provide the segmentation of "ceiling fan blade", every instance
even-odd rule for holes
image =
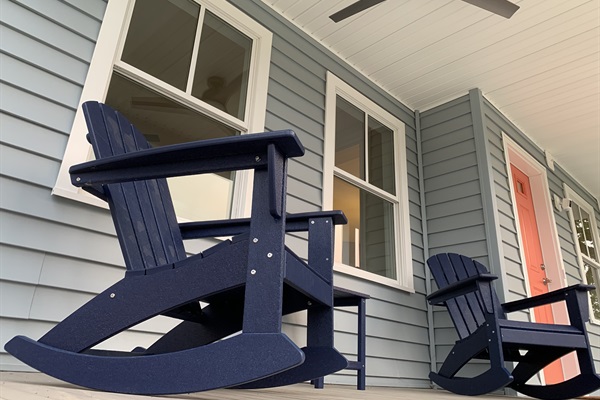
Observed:
[[[506,0],[463,0],[463,1],[471,4],[506,18],[511,18],[512,16],[520,7]]]
[[[347,7],[333,14],[328,18],[332,19],[336,23],[358,13],[364,10],[382,2],[386,0],[360,0]]]

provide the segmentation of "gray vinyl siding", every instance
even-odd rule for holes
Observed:
[[[122,262],[112,236],[112,224],[106,212],[52,196],[51,191],[55,182],[100,26],[106,3],[102,1],[73,0],[65,1],[27,0],[16,1],[0,0],[0,7],[0,133],[0,243],[1,343],[0,364],[2,368],[19,369],[24,367],[3,351],[4,343],[18,333],[37,338],[94,294],[116,280]]]
[[[367,303],[367,385],[418,387],[429,387],[429,358],[427,316],[425,298],[425,281],[419,195],[416,139],[414,113],[376,86],[261,2],[240,0],[229,1],[273,32],[273,42],[265,129],[272,130],[292,128],[307,149],[305,157],[290,161],[288,189],[288,208],[291,212],[322,209],[322,199],[326,72],[330,71],[405,123],[406,127],[407,167],[408,173],[413,265],[416,293],[412,294],[343,274],[335,274],[335,284],[370,294],[371,298]],[[354,310],[336,310],[336,347],[350,359],[356,356],[356,321]],[[293,316],[287,319],[286,332],[299,341],[303,341],[305,316]],[[326,377],[326,381],[355,384],[355,372],[343,371],[335,376]],[[300,236],[289,238],[290,245],[303,256],[305,242]]]
[[[427,218],[427,228],[429,243],[429,250],[431,255],[444,252],[461,252],[472,257],[481,258],[487,257],[487,244],[484,232],[483,210],[471,109],[468,95],[464,96],[443,105],[421,113],[421,129],[423,160],[423,173]]]
[[[520,260],[515,218],[512,209],[509,184],[502,140],[502,131],[506,134],[542,165],[546,165],[544,151],[533,142],[505,116],[484,98],[483,103],[483,118],[489,155],[493,159],[494,171],[494,193],[498,206],[502,241],[503,263],[506,275],[504,285],[509,300],[526,297],[526,292],[523,268]],[[578,264],[576,247],[568,213],[559,211],[553,208],[562,258],[568,285],[572,285],[583,281],[580,268]],[[575,191],[595,209],[596,223],[600,222],[600,211],[598,201],[558,164],[554,163],[554,170],[546,168],[550,196],[558,195],[560,198],[564,197],[563,185],[566,184]],[[600,370],[600,325],[588,323],[588,331],[597,370]]]
[[[484,214],[484,204],[480,180],[481,172],[478,159],[474,122],[474,118],[470,96],[466,95],[421,113],[420,126],[421,132],[424,191],[429,249],[429,255],[447,252],[461,253],[477,259],[488,266],[488,246]],[[458,337],[448,313],[443,307],[433,307],[434,342],[437,368],[439,368]],[[475,367],[468,366],[465,370],[470,370]]]
[[[37,339],[74,310],[123,276],[123,262],[110,216],[106,210],[51,195],[62,159],[92,55],[106,5],[104,0],[0,0],[0,222],[0,345],[0,368],[5,369],[29,369],[3,351],[4,344],[15,335],[22,334]],[[111,341],[116,348],[129,349],[133,346],[150,344],[156,339],[156,332],[165,332],[173,323],[165,319],[156,319],[139,325],[131,332],[122,334]]]

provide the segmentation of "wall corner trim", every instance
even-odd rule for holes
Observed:
[[[415,110],[415,127],[417,146],[417,156],[419,180],[419,187],[421,218],[421,222],[423,246],[423,255],[425,264],[430,255],[429,247],[427,223],[426,200],[424,186],[423,158],[420,116],[419,110]],[[435,331],[433,313],[433,306],[427,302],[428,335],[429,341],[430,367],[431,371],[436,371],[437,367],[436,362],[437,358],[436,354]],[[426,295],[432,294],[432,280],[431,273],[427,265],[425,265],[425,281]]]

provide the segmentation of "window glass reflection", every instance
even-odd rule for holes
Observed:
[[[590,258],[596,261],[599,261],[594,236],[592,233],[592,227],[589,213],[579,207],[576,203],[572,203],[572,210],[578,242],[581,253]]]
[[[369,147],[368,158],[369,182],[370,183],[392,194],[396,195],[395,180],[394,144],[393,131],[389,128],[373,118],[369,116],[368,133],[368,149]]]
[[[365,141],[365,113],[347,101],[338,96],[336,104],[336,111],[335,154],[335,166],[361,179],[365,179],[364,153]]]
[[[189,72],[200,8],[198,4],[185,0],[156,1],[137,1],[134,8],[121,59],[125,62],[181,90],[185,91]]]
[[[336,233],[336,261],[352,266],[392,279],[396,279],[394,228],[393,207],[392,203],[359,188],[335,176],[334,184],[333,208],[343,210],[349,220],[347,225],[338,226]]]
[[[213,14],[207,11],[204,18],[199,49],[192,90],[192,95],[229,114],[240,119],[244,118],[248,85],[250,63],[252,47],[252,40]]]

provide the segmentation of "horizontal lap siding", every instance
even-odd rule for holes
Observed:
[[[487,249],[482,198],[470,100],[468,95],[421,113],[421,131],[423,158],[424,190],[426,205],[428,239],[430,255],[446,252],[458,252],[486,262]],[[447,311],[441,307],[435,307],[433,316],[437,363],[438,369],[458,337]]]
[[[112,231],[112,223],[104,210],[95,210],[51,195],[94,47],[105,5],[101,0],[95,7],[90,1],[56,1],[28,0],[16,1],[0,0],[0,35],[2,42],[0,53],[0,129],[1,133],[0,144],[0,242],[1,344],[0,365],[4,368],[23,368],[22,364],[3,351],[4,345],[15,334],[25,334],[37,338],[79,305],[117,279],[113,273],[122,265]],[[88,224],[95,221],[91,230]],[[96,240],[97,246],[90,246]]]
[[[36,339],[82,304],[123,276],[123,263],[111,218],[106,210],[51,195],[71,128],[106,5],[106,1],[74,0],[0,0],[0,34],[2,46],[0,50],[0,211],[0,311],[0,367],[4,369],[28,369],[4,351],[4,344],[16,334],[25,334]],[[156,333],[164,332],[174,324],[165,317],[146,322],[112,339],[105,345],[128,350],[139,345],[150,345],[157,337]]]
[[[430,253],[434,254],[448,251],[461,252],[472,257],[487,257],[484,231],[483,208],[482,204],[472,119],[468,95],[445,104],[421,113],[421,130],[423,157],[424,185]],[[455,233],[459,230],[460,234]]]
[[[429,353],[428,346],[422,235],[421,228],[418,178],[416,135],[414,127],[414,113],[382,91],[290,23],[274,13],[269,7],[257,1],[231,0],[233,4],[254,18],[274,33],[267,105],[266,130],[294,129],[307,150],[306,155],[289,163],[288,204],[289,211],[320,210],[322,205],[323,161],[326,73],[330,71],[398,118],[406,124],[406,143],[413,264],[416,293],[410,294],[346,275],[336,274],[335,284],[370,294],[371,298],[367,303],[367,385],[429,387]],[[352,360],[356,354],[356,316],[353,308],[336,312],[336,346]],[[305,317],[289,316],[286,320],[286,332],[301,343],[304,338]],[[355,372],[345,371],[327,379],[333,382],[355,384]],[[287,242],[304,257],[305,238],[293,235]]]
[[[526,297],[526,286],[522,264],[520,260],[515,218],[512,209],[509,184],[502,140],[502,131],[506,134],[542,165],[546,165],[544,152],[532,142],[513,124],[488,101],[484,99],[483,105],[484,121],[488,143],[488,147],[494,171],[494,189],[500,217],[502,244],[504,259],[504,266],[507,277],[505,287],[508,291],[508,301]],[[561,254],[568,285],[582,282],[581,272],[578,264],[576,250],[568,213],[560,212],[553,208]],[[576,181],[556,163],[554,170],[547,168],[548,185],[551,196],[564,197],[563,184],[567,184],[594,207],[597,222],[600,222],[600,211],[598,207],[598,200],[589,195]],[[600,326],[593,324],[588,324],[588,329],[597,370],[600,370]],[[521,320],[528,320],[528,315],[524,312],[514,318]]]

